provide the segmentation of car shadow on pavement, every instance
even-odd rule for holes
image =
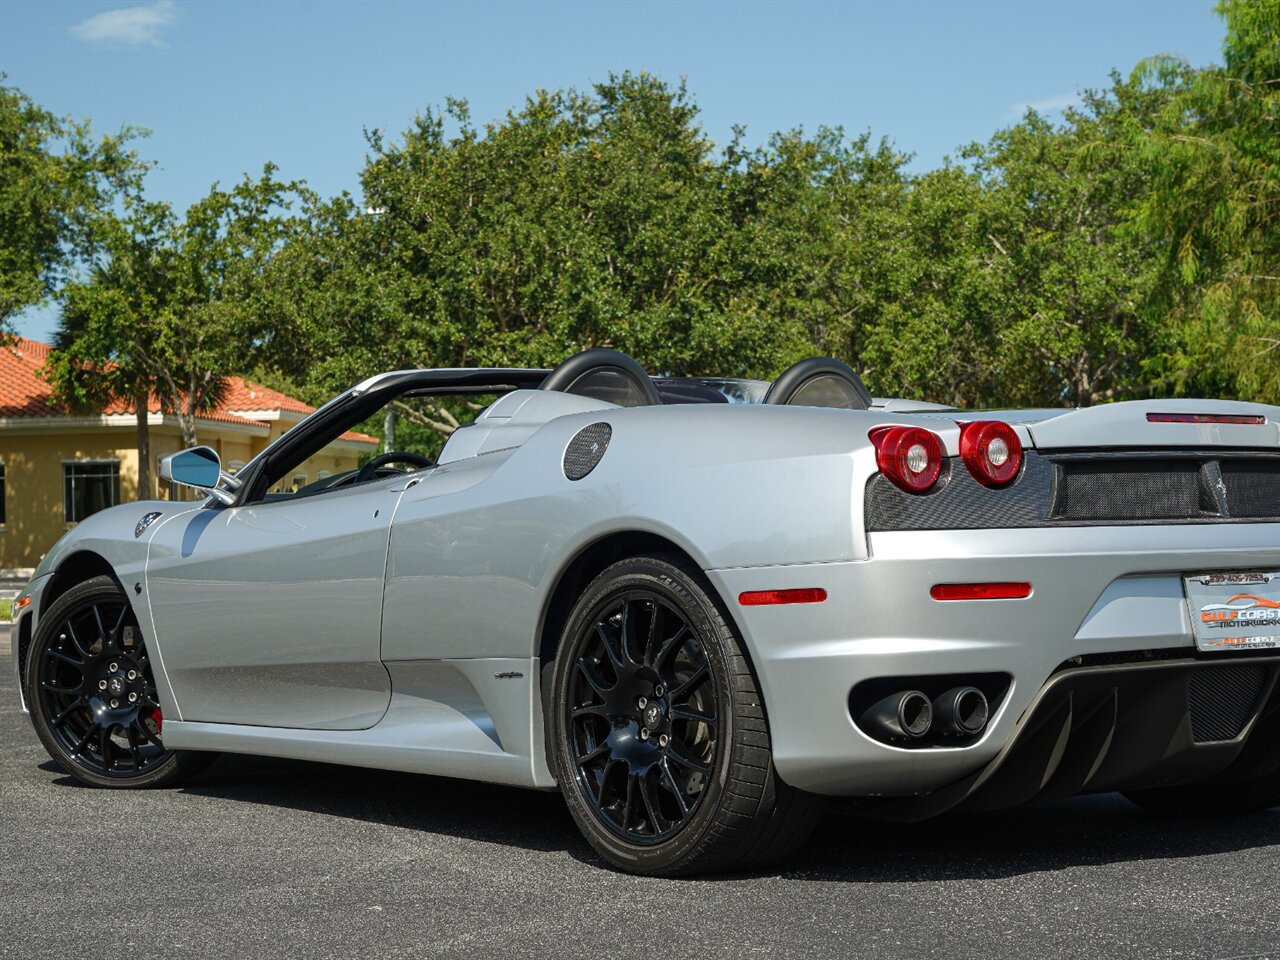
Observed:
[[[287,808],[542,851],[566,850],[586,858],[591,851],[580,837],[558,793],[514,788],[471,781],[274,758],[224,754],[208,769],[184,784],[183,791],[189,794]]]
[[[996,812],[947,814],[919,823],[884,823],[862,818],[835,802],[807,847],[780,867],[782,874],[799,879],[865,882],[913,882],[956,879],[992,879],[1079,866],[1195,857],[1280,845],[1280,811],[1226,818],[1160,817],[1143,811],[1117,794],[1099,794]]]
[[[1280,845],[1280,811],[1221,819],[1159,817],[1144,812],[1116,794],[1079,797],[997,813],[951,813],[915,824],[887,823],[860,817],[849,804],[833,801],[812,839],[792,857],[752,874],[828,882],[895,883],[965,879],[992,879],[1079,866],[1195,857]],[[181,789],[187,794],[316,813],[539,851],[562,851],[577,860],[599,866],[604,864],[579,834],[558,794],[462,780],[243,755],[224,755]],[[65,775],[56,781],[59,785],[84,786]],[[40,768],[61,772],[49,761]]]

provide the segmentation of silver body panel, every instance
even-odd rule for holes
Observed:
[[[924,405],[857,411],[724,404],[622,408],[570,395],[514,391],[450,440],[438,466],[412,475],[303,499],[227,507],[164,502],[122,505],[91,517],[53,548],[32,582],[28,628],[38,627],[43,592],[67,558],[82,550],[102,556],[120,578],[155,651],[168,747],[258,753],[551,787],[542,734],[540,634],[559,577],[587,547],[612,534],[640,532],[664,537],[704,570],[743,634],[763,687],[779,774],[795,786],[828,794],[903,795],[933,790],[973,772],[995,758],[1056,666],[1076,655],[1158,647],[1194,647],[1180,579],[1188,571],[1280,568],[1280,523],[920,531],[866,534],[862,493],[877,468],[867,431],[880,424],[918,423],[939,434],[948,457],[958,453],[960,415]],[[1027,447],[1218,446],[1280,451],[1280,407],[1162,400],[1072,412],[1035,411],[1007,417]],[[848,692],[861,678],[914,673],[946,673],[1008,671],[1014,685],[980,740],[962,748],[903,750],[868,738],[848,715]],[[928,598],[931,584],[1005,579],[1030,580],[1036,588],[1027,600],[941,604]],[[601,420],[612,425],[612,439],[600,464],[581,481],[565,479],[562,456],[577,431]],[[1170,409],[1266,415],[1265,428],[1146,423],[1145,412]],[[820,604],[741,608],[740,591],[823,586],[830,600]],[[135,521],[151,509],[164,516],[136,538]]]
[[[711,571],[710,576],[726,597],[747,590],[823,586],[831,599],[820,605],[739,608],[739,620],[761,678],[780,776],[795,785],[823,794],[908,795],[933,789],[976,771],[996,757],[1044,683],[1058,666],[1074,656],[1184,646],[1191,657],[1195,648],[1180,576],[1190,570],[1230,570],[1275,567],[1280,561],[1280,524],[1209,527],[1150,526],[1029,530],[897,532],[871,535],[872,559],[866,562]],[[855,726],[847,710],[848,692],[856,681],[878,676],[986,672],[1012,673],[1013,687],[980,740],[969,746],[939,750],[907,750],[871,740]],[[1036,591],[1025,600],[942,603],[929,599],[929,588],[937,582],[1031,581]],[[804,639],[779,643],[782,631]],[[787,695],[790,690],[806,690],[804,698]]]
[[[160,524],[150,541],[145,580],[154,634],[161,642],[176,700],[176,720],[324,729],[362,729],[374,726],[386,712],[392,687],[378,649],[383,587],[392,518],[405,482],[386,480],[316,497],[201,510]]]

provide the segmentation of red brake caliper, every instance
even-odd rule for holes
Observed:
[[[150,718],[155,728],[155,732],[158,737],[162,732],[162,724],[163,720],[161,708],[155,708],[151,713]]]

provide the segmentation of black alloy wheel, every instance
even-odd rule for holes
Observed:
[[[786,786],[773,772],[767,724],[756,683],[735,629],[702,574],[679,559],[654,556],[622,560],[602,572],[582,594],[568,619],[556,660],[548,705],[552,760],[567,803],[580,829],[599,853],[616,866],[639,874],[674,875],[738,868],[786,854],[806,838],[819,814],[818,799]]]
[[[653,589],[633,589],[614,592],[594,614],[571,657],[576,673],[570,685],[566,717],[578,784],[593,806],[600,823],[626,841],[639,844],[658,842],[680,829],[694,815],[717,757],[716,685],[701,638],[670,598]]]
[[[27,659],[26,696],[36,730],[48,752],[69,773],[90,784],[122,787],[167,785],[205,765],[213,755],[168,751],[163,744],[163,718],[149,653],[133,609],[114,579],[102,576],[67,591],[42,617]]]

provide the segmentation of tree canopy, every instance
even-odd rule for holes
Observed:
[[[1155,302],[1179,327],[1181,335],[1166,360],[1164,373],[1173,390],[1231,394],[1280,401],[1280,4],[1274,0],[1225,0],[1217,6],[1227,25],[1223,65],[1198,70],[1177,59],[1157,56],[1141,64],[1136,75],[1151,87],[1173,92],[1152,126],[1134,141],[1153,179],[1139,201],[1140,223],[1160,245],[1160,273]]]
[[[276,180],[274,168],[268,165],[257,180],[247,177],[228,191],[216,185],[181,217],[167,204],[131,198],[121,215],[107,218],[100,228],[101,243],[109,258],[108,265],[66,285],[65,307],[56,349],[45,371],[57,396],[75,408],[110,397],[132,400],[141,424],[151,395],[157,396],[163,410],[178,415],[185,444],[196,444],[196,414],[218,403],[230,373],[251,369],[257,359],[273,350],[277,331],[266,296],[265,272],[298,222],[287,210],[299,187]]]
[[[12,317],[22,309],[44,302],[55,294],[94,253],[97,219],[125,192],[138,189],[145,167],[129,145],[141,132],[127,128],[116,135],[94,138],[88,123],[57,117],[42,108],[16,87],[0,86],[0,337],[12,332]]]
[[[1082,96],[1056,122],[1034,111],[932,170],[917,172],[891,142],[832,129],[782,131],[751,147],[743,129],[721,147],[705,135],[690,91],[646,74],[621,73],[584,91],[539,91],[499,120],[478,127],[463,100],[427,109],[397,138],[370,132],[360,195],[325,198],[266,174],[210,195],[181,216],[131,190],[140,169],[120,138],[91,144],[85,128],[59,126],[16,91],[5,91],[4,143],[35,143],[19,172],[75,157],[81,185],[53,204],[52,246],[15,234],[25,253],[4,255],[7,304],[29,303],[58,288],[81,330],[51,370],[71,398],[84,371],[109,360],[190,422],[225,374],[254,371],[315,401],[378,370],[416,366],[551,365],[580,348],[608,345],[631,353],[655,373],[769,377],[805,355],[834,355],[858,369],[874,392],[968,405],[1088,405],[1133,397],[1187,393],[1280,402],[1280,9],[1275,0],[1224,0],[1219,7],[1228,31],[1221,64],[1199,68],[1160,56]],[[81,214],[123,196],[111,216],[94,220],[100,271],[77,275],[72,269]],[[31,197],[30,178],[6,167],[4,196]],[[456,411],[442,408],[436,428],[447,432]],[[70,145],[61,156],[48,152],[54,134]]]

